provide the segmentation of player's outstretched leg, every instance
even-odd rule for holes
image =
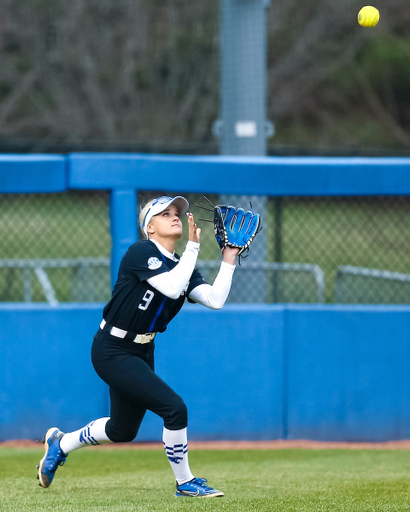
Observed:
[[[224,496],[224,493],[206,485],[207,480],[204,478],[194,478],[194,479],[179,485],[177,482],[175,497],[220,497]]]
[[[64,434],[57,427],[53,427],[47,430],[44,441],[45,447],[45,454],[38,466],[38,473],[39,485],[45,488],[50,486],[54,477],[57,468],[65,463],[67,455],[61,450],[60,441]]]
[[[45,455],[38,465],[38,478],[41,486],[45,488],[50,486],[54,477],[55,472],[59,466],[64,464],[69,453],[82,447],[113,443],[106,434],[105,429],[106,425],[110,418],[104,417],[93,421],[76,431],[68,433],[63,433],[56,427],[50,428],[46,433],[44,441],[45,447]]]

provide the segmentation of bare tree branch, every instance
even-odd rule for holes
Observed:
[[[410,146],[410,134],[403,129],[398,122],[385,107],[378,96],[375,92],[366,76],[359,70],[356,70],[356,77],[359,84],[363,91],[363,95],[374,114],[382,123],[394,136],[397,140],[406,146]]]
[[[8,117],[12,114],[14,109],[16,108],[23,97],[27,94],[30,89],[34,84],[38,76],[39,72],[39,68],[31,70],[25,74],[19,82],[15,86],[12,90],[10,94],[5,97],[0,104],[0,130],[7,120]]]

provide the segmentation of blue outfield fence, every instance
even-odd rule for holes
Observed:
[[[297,439],[379,441],[410,438],[410,382],[408,377],[410,306],[310,305],[228,305],[217,313],[197,305],[187,305],[157,340],[157,371],[185,400],[188,406],[190,439]],[[69,155],[4,155],[0,157],[0,194],[47,193],[69,190],[109,190],[110,194],[111,266],[114,279],[122,254],[137,237],[136,211],[138,191],[147,190],[191,191],[204,193],[285,196],[343,196],[410,195],[410,158],[306,158],[186,157],[159,155],[73,154]],[[64,430],[75,429],[97,417],[108,414],[108,392],[91,367],[90,352],[92,338],[100,323],[103,304],[59,304],[55,305],[10,303],[0,305],[0,439],[39,438],[52,423]],[[138,440],[160,440],[161,421],[148,413]]]
[[[212,311],[197,305],[186,305],[164,333],[156,339],[156,372],[183,397],[188,407],[190,440],[230,439],[235,440],[304,439],[360,441],[381,441],[410,438],[410,384],[408,367],[410,358],[410,307],[391,306],[229,305],[219,311]],[[5,305],[0,307],[2,338],[0,349],[0,439],[40,439],[47,427],[54,424],[67,431],[77,429],[95,418],[109,415],[107,390],[92,368],[90,354],[92,339],[101,319],[102,304],[70,304],[54,308],[44,305],[29,306]],[[144,441],[160,440],[162,431],[161,420],[148,412],[137,440]]]

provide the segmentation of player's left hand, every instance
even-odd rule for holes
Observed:
[[[188,212],[187,214],[188,224],[189,233],[188,238],[189,241],[193,241],[199,243],[200,243],[200,236],[201,230],[195,223],[194,218],[192,213]]]
[[[236,258],[239,252],[239,248],[231,247],[230,246],[226,246],[223,250],[223,261],[232,265],[234,265],[236,260]]]

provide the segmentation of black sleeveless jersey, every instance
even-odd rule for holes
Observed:
[[[199,271],[195,269],[188,284],[187,289],[175,300],[167,297],[148,284],[147,279],[173,269],[178,263],[168,258],[162,254],[154,243],[148,240],[142,240],[132,244],[122,259],[119,270],[117,280],[112,293],[112,297],[103,310],[103,319],[110,325],[128,331],[139,334],[151,332],[164,332],[168,324],[180,310],[186,297],[196,286],[206,283]],[[179,261],[179,255],[174,255]]]

